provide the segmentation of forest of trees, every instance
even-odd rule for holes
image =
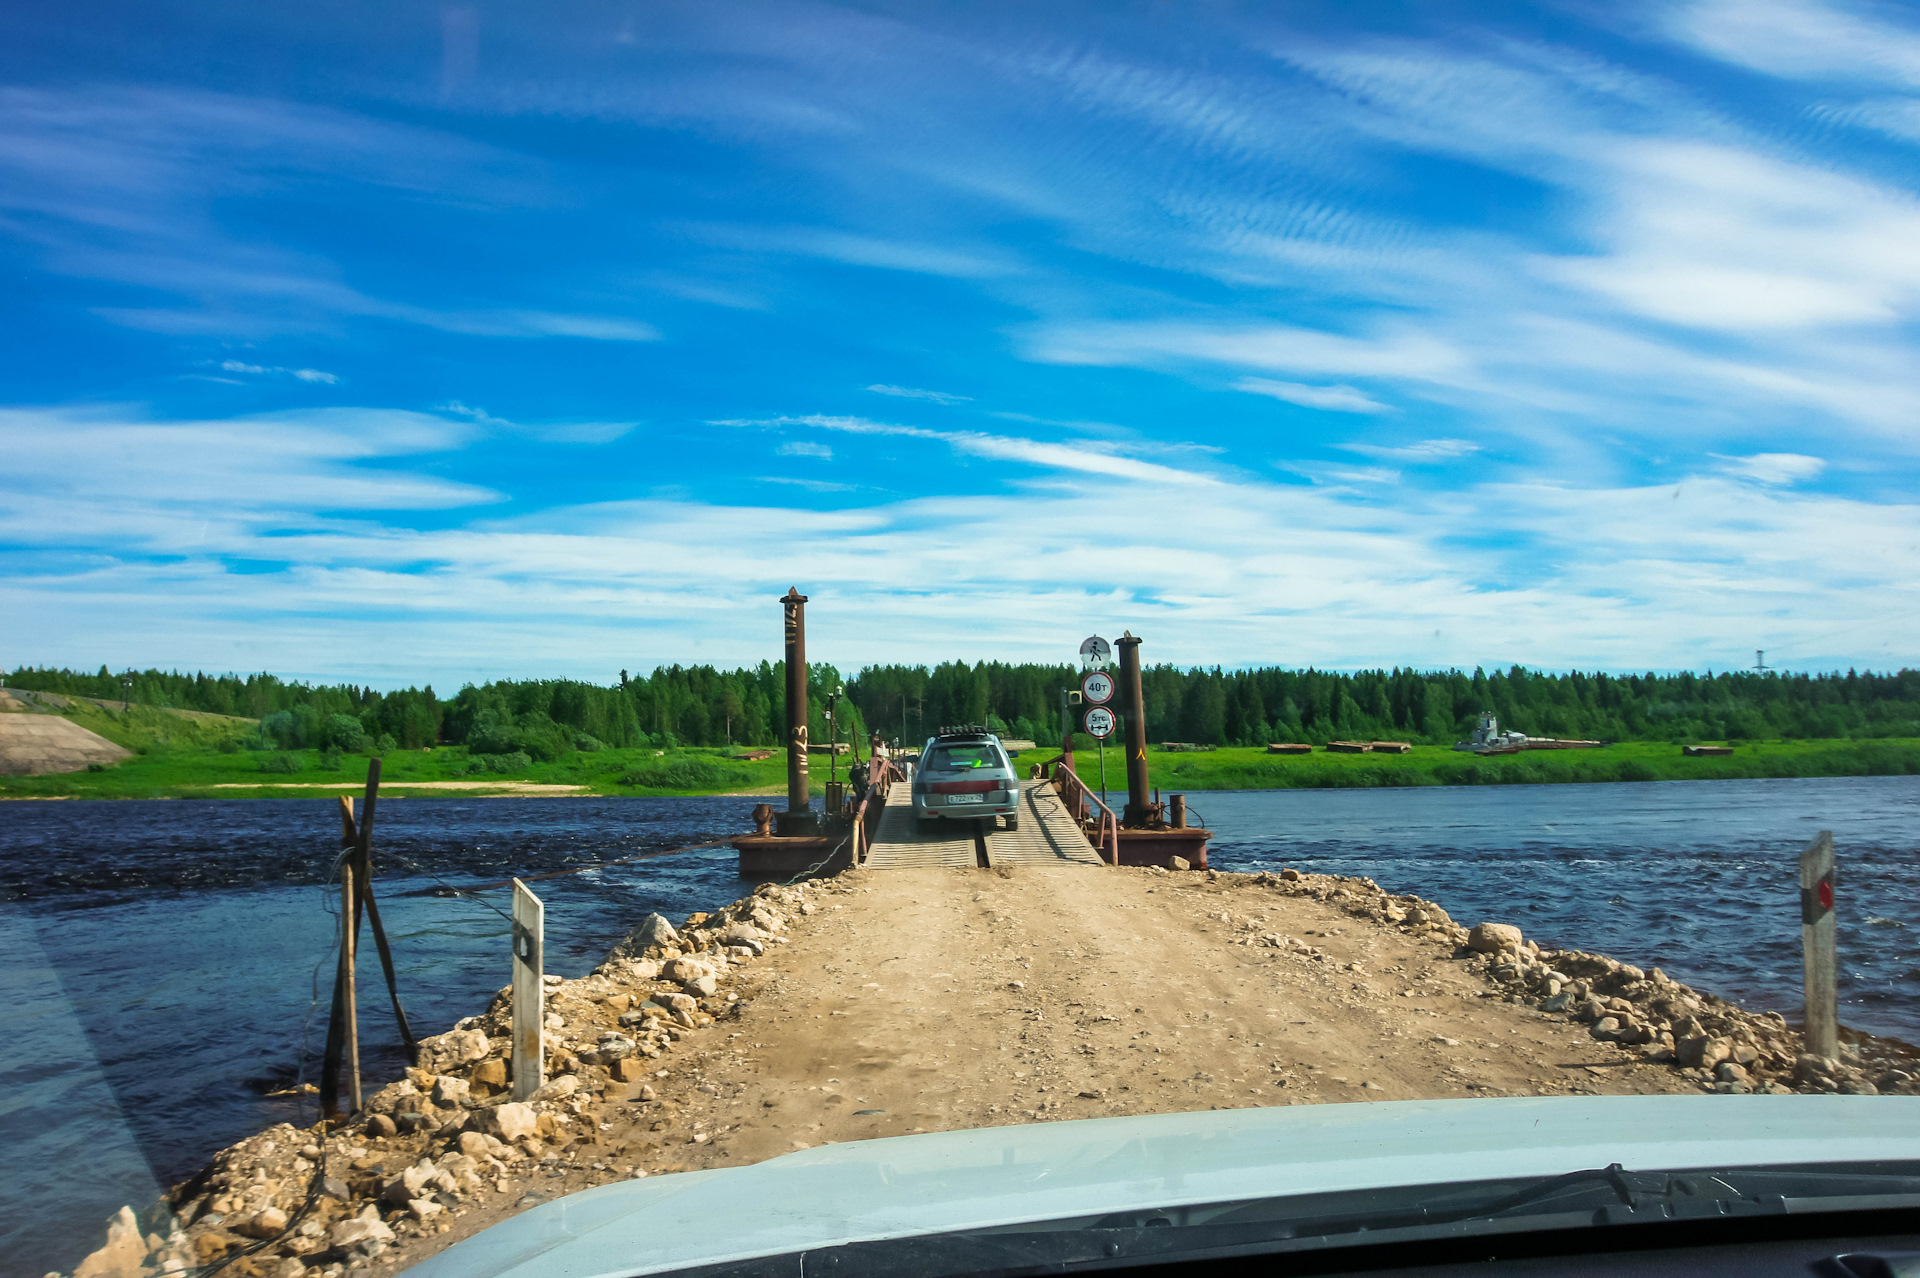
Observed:
[[[1493,709],[1504,726],[1544,735],[1620,740],[1715,740],[1920,736],[1920,671],[1810,675],[1752,672],[1660,675],[1552,674],[1525,669],[1463,672],[1180,669],[1162,664],[1142,672],[1149,738],[1220,745],[1383,737],[1446,745],[1466,735],[1477,712]],[[261,719],[262,736],[281,748],[467,744],[476,751],[552,758],[568,750],[640,746],[776,745],[785,713],[783,666],[764,661],[754,669],[666,666],[604,687],[573,680],[501,681],[468,686],[444,701],[430,687],[389,692],[349,684],[315,685],[260,674],[248,676],[134,672],[130,682],[134,702]],[[827,693],[845,684],[838,738],[865,737],[869,722],[889,738],[915,742],[943,724],[985,723],[1006,735],[1045,742],[1058,738],[1060,690],[1078,684],[1073,666],[954,661],[934,667],[873,666],[846,678],[825,662],[810,667],[810,739],[827,740]],[[103,669],[96,673],[24,667],[4,675],[7,686],[119,700],[128,676]]]

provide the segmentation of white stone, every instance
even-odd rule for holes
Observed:
[[[370,1217],[363,1215],[345,1220],[335,1225],[329,1235],[329,1245],[338,1248],[345,1248],[369,1242],[391,1243],[395,1237],[391,1229],[376,1216]]]
[[[75,1270],[75,1278],[132,1278],[140,1272],[147,1254],[147,1247],[142,1237],[137,1219],[129,1206],[124,1206],[108,1221],[106,1245],[86,1256]]]
[[[463,1108],[469,1098],[469,1085],[466,1079],[443,1075],[435,1081],[431,1094],[432,1103],[443,1108]]]
[[[455,1067],[484,1059],[491,1052],[491,1044],[486,1034],[478,1030],[456,1030],[420,1041],[420,1067],[436,1074],[445,1072]]]
[[[569,1074],[553,1079],[536,1090],[529,1099],[533,1103],[560,1100],[572,1096],[579,1087],[579,1078]]]
[[[1511,925],[1483,921],[1471,929],[1467,943],[1469,948],[1479,953],[1497,953],[1508,950],[1519,951],[1523,938],[1520,929]]]

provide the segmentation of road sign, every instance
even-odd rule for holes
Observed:
[[[1085,701],[1095,705],[1102,705],[1111,700],[1117,687],[1112,677],[1103,670],[1095,670],[1087,673],[1083,678],[1081,688]]]
[[[1110,664],[1112,656],[1111,648],[1107,640],[1096,635],[1088,638],[1081,644],[1079,650],[1084,667],[1093,668]]]
[[[1084,721],[1086,732],[1097,739],[1103,740],[1112,735],[1115,730],[1117,722],[1115,714],[1104,706],[1095,706],[1085,712]]]

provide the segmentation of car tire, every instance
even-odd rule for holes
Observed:
[[[1012,814],[1008,814],[1005,819],[1005,828],[1009,831],[1017,831],[1019,827],[1019,817],[1017,813]]]
[[[937,834],[938,818],[922,816],[916,819],[916,829],[918,834],[924,837],[930,837]]]

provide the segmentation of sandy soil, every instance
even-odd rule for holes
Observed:
[[[792,917],[791,942],[735,969],[727,984],[740,1001],[656,1062],[642,1083],[612,1084],[557,1163],[463,1208],[444,1232],[405,1236],[381,1262],[405,1266],[540,1200],[626,1176],[746,1163],[828,1142],[1007,1123],[1230,1107],[1515,1094],[1689,1092],[1702,1085],[1645,1060],[1643,1051],[1594,1040],[1580,1024],[1505,999],[1447,943],[1409,935],[1307,896],[1288,894],[1245,877],[1068,867],[850,872],[824,887],[815,914]],[[1275,932],[1319,949],[1320,956],[1247,942]]]
[[[0,715],[0,775],[21,776],[79,772],[92,764],[110,765],[131,757],[133,753],[89,730],[58,715],[13,712]]]

